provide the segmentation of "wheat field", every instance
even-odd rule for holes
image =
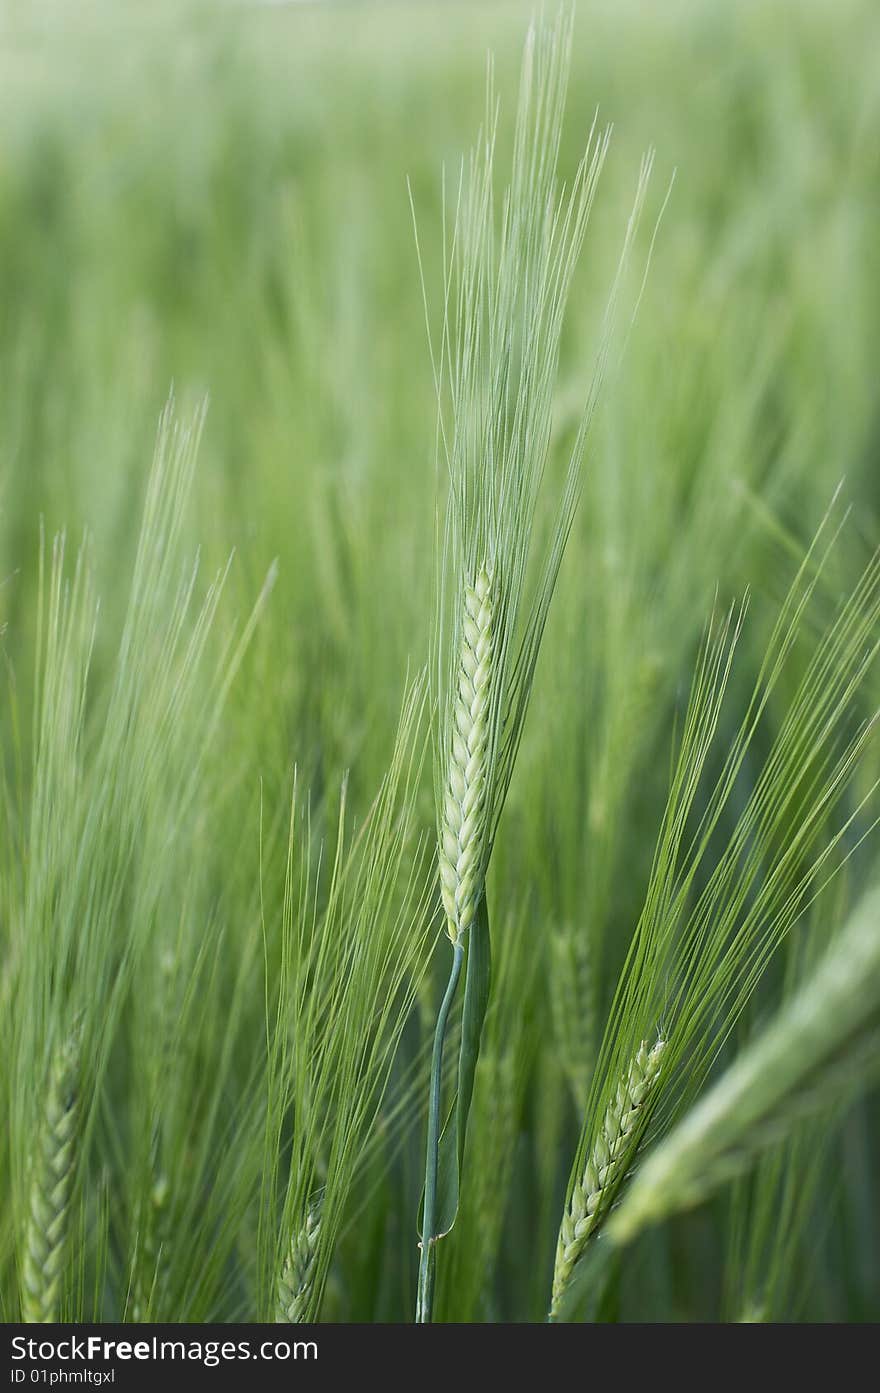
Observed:
[[[290,4],[47,2],[4,6],[0,29],[0,628],[3,653],[0,950],[0,1319],[5,1322],[862,1322],[880,1319],[880,842],[880,407],[880,14],[870,0],[580,1],[575,9],[505,0]]]

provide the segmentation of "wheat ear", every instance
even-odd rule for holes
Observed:
[[[25,1323],[53,1323],[59,1320],[69,1225],[70,1205],[75,1167],[79,1104],[78,1087],[80,1042],[78,1030],[70,1036],[56,1053],[51,1066],[48,1092],[37,1152],[34,1158],[21,1283],[21,1315]]]
[[[279,1276],[277,1286],[276,1323],[302,1323],[306,1316],[315,1276],[321,1224],[321,1206],[319,1202],[310,1206],[303,1226],[293,1236]]]
[[[594,1060],[595,1020],[593,988],[590,967],[589,940],[584,932],[578,932],[572,925],[566,925],[549,936],[550,996],[551,1023],[556,1040],[559,1062],[571,1088],[576,1108],[581,1109],[588,1094],[590,1077]]]
[[[573,1269],[598,1225],[609,1191],[620,1178],[628,1160],[634,1133],[645,1102],[660,1073],[665,1041],[661,1039],[651,1048],[643,1040],[625,1079],[620,1083],[612,1100],[607,1106],[602,1126],[596,1139],[582,1175],[576,1183],[564,1213],[559,1234],[554,1272],[550,1318],[555,1319]]]
[[[132,1323],[147,1323],[151,1318],[157,1293],[164,1287],[168,1264],[166,1228],[168,1217],[169,1180],[163,1173],[156,1180],[151,1191],[145,1216],[139,1230],[136,1254],[137,1268],[133,1282],[128,1318]]]
[[[492,578],[489,570],[483,565],[472,584],[464,585],[464,610],[454,706],[454,718],[442,818],[439,851],[441,890],[449,937],[455,946],[472,924],[480,899],[485,862],[486,797],[490,694],[493,662]]]

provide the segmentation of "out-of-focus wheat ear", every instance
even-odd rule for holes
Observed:
[[[568,923],[553,931],[549,938],[550,998],[550,1013],[559,1062],[569,1085],[576,1108],[582,1111],[589,1089],[590,1076],[595,1057],[595,1029],[594,988],[591,980],[589,942],[586,933]]]
[[[451,737],[439,841],[439,858],[441,890],[449,937],[455,945],[472,925],[482,891],[482,879],[485,868],[487,766],[488,762],[489,722],[493,660],[493,593],[491,573],[484,565],[472,581],[466,583]]]
[[[38,1143],[33,1160],[30,1199],[21,1275],[21,1316],[25,1323],[52,1323],[59,1320],[66,1267],[72,1192],[78,1139],[80,1035],[76,1029],[57,1051],[53,1059]]]
[[[318,1247],[321,1228],[321,1201],[310,1205],[304,1224],[293,1234],[287,1253],[283,1261],[277,1284],[276,1323],[303,1323],[307,1318],[317,1266]]]
[[[761,1304],[750,1303],[743,1311],[739,1317],[737,1323],[765,1323],[767,1319],[766,1311]]]
[[[138,1237],[137,1263],[132,1283],[127,1319],[134,1323],[144,1323],[157,1319],[156,1305],[166,1286],[168,1267],[168,1235],[167,1228],[168,1214],[169,1182],[166,1175],[160,1174],[154,1182]]]
[[[647,1098],[658,1080],[666,1041],[659,1039],[652,1048],[643,1040],[629,1070],[606,1109],[602,1125],[595,1140],[583,1172],[575,1184],[564,1212],[559,1234],[553,1280],[550,1319],[555,1319],[574,1267],[599,1225],[614,1186],[619,1183],[630,1160],[634,1134]]]

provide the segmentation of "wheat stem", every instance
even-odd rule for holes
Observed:
[[[464,953],[463,943],[459,940],[454,945],[452,969],[438,1016],[432,1053],[423,1216],[416,1316],[416,1323],[430,1323],[432,1310],[436,1257],[436,1207],[441,1121],[441,1092],[444,1043],[449,1014],[460,977]]]
[[[43,1116],[37,1153],[34,1160],[21,1282],[21,1316],[25,1323],[53,1323],[59,1320],[68,1240],[71,1195],[75,1169],[78,1115],[79,1031],[74,1031],[57,1052],[52,1062],[45,1112]]]
[[[625,1079],[621,1082],[605,1113],[602,1126],[594,1143],[582,1175],[575,1184],[565,1210],[560,1228],[553,1280],[550,1320],[555,1320],[574,1267],[598,1226],[614,1186],[620,1180],[629,1157],[636,1128],[646,1100],[660,1073],[665,1041],[660,1038],[652,1048],[643,1040]]]
[[[431,1321],[436,1257],[436,1211],[441,1121],[440,1116],[443,1050],[449,1014],[461,973],[464,954],[464,937],[472,925],[482,896],[485,865],[486,799],[493,647],[492,618],[492,584],[490,570],[483,564],[472,581],[464,584],[462,624],[438,850],[441,895],[454,958],[435,1030],[430,1079],[426,1168],[416,1321],[423,1324]]]

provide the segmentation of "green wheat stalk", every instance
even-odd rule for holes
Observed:
[[[317,1319],[331,1261],[358,1175],[369,1151],[400,1038],[414,1003],[433,926],[429,900],[433,887],[433,871],[414,814],[424,754],[425,681],[421,675],[406,690],[390,764],[366,820],[352,841],[347,836],[345,787],[341,794],[335,851],[326,878],[311,843],[309,810],[301,811],[296,786],[291,809],[281,912],[281,959],[277,982],[267,978],[268,1035],[270,1044],[264,1178],[258,1256],[263,1284],[260,1304],[275,1317],[299,1322]]]
[[[468,1116],[489,990],[491,956],[485,880],[526,717],[540,644],[580,493],[583,452],[608,354],[614,306],[645,191],[651,161],[645,162],[606,314],[597,362],[556,506],[552,530],[540,561],[531,556],[538,502],[549,451],[565,307],[610,138],[593,127],[572,184],[564,190],[557,176],[572,34],[572,14],[561,9],[553,25],[532,24],[524,51],[510,184],[499,201],[494,183],[497,118],[490,65],[485,126],[462,176],[444,285],[442,334],[432,361],[438,400],[437,445],[447,467],[449,490],[440,555],[435,653],[435,792],[440,887],[453,959],[437,1021],[432,1052],[416,1320],[431,1320],[437,1241],[452,1228],[457,1214]],[[457,1087],[444,1127],[441,1096],[444,1042],[452,1006],[464,973],[464,1001]]]
[[[713,841],[743,765],[761,728],[770,697],[787,673],[839,530],[830,511],[801,565],[779,613],[752,696],[699,816],[694,811],[717,730],[743,620],[742,611],[709,628],[698,662],[645,903],[616,991],[569,1180],[567,1204],[584,1171],[600,1119],[640,1039],[660,1020],[666,1048],[661,1086],[650,1108],[664,1129],[692,1101],[771,960],[808,906],[831,883],[853,849],[846,839],[877,791],[873,784],[849,807],[843,803],[863,765],[877,723],[862,720],[860,709],[880,646],[880,554],[875,555],[815,643],[747,799],[720,851]],[[570,1294],[555,1302],[558,1316],[574,1309]]]

